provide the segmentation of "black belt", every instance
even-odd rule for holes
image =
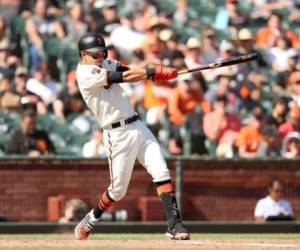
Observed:
[[[138,120],[139,119],[138,116],[139,115],[135,115],[125,120],[124,121],[125,125],[132,123]],[[121,126],[122,125],[121,122],[117,122],[112,124],[111,123],[111,128],[117,128]]]

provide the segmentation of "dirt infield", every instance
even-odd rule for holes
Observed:
[[[300,250],[300,240],[251,240],[236,239],[232,240],[199,240],[181,241],[159,240],[89,240],[85,241],[67,240],[0,240],[0,248],[10,249],[17,248],[26,248],[31,249],[44,247],[48,249],[52,249],[59,248],[63,249],[74,248],[87,249],[85,248],[94,249],[103,249],[107,248],[112,249],[181,249],[205,249],[213,250],[211,249],[224,250],[234,250],[238,249],[249,250]]]

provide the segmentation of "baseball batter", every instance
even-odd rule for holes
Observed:
[[[130,69],[115,62],[107,60],[107,49],[103,37],[97,34],[87,34],[80,39],[79,44],[79,50],[81,58],[77,68],[76,74],[79,88],[84,99],[90,109],[96,117],[104,132],[104,144],[107,149],[110,175],[110,184],[106,191],[100,196],[96,207],[91,210],[79,224],[75,227],[75,237],[80,240],[87,239],[89,235],[95,227],[96,223],[100,220],[102,213],[115,202],[120,200],[125,196],[130,180],[136,158],[143,165],[156,184],[158,193],[167,219],[168,229],[166,234],[168,238],[178,240],[188,240],[190,236],[181,220],[171,180],[170,174],[165,161],[162,155],[158,142],[150,131],[138,118],[131,105],[129,100],[122,89],[118,84],[124,82],[134,82],[147,79],[152,79],[155,81],[166,81],[177,77],[177,70],[164,67],[160,65],[154,67]]]

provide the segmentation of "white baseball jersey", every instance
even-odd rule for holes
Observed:
[[[278,201],[273,200],[271,197],[272,196],[268,196],[264,198],[259,200],[255,208],[254,216],[256,217],[260,217],[261,216],[266,219],[267,217],[272,216],[277,216],[281,214],[285,215],[286,216],[293,216],[293,212],[292,208],[290,204],[287,200],[282,199]]]
[[[122,88],[117,84],[113,84],[110,88],[106,89],[103,87],[107,86],[107,71],[95,65],[86,65],[78,64],[76,75],[80,91],[87,105],[96,117],[101,127],[104,128],[111,124],[130,117],[134,115],[135,113],[130,103],[130,102]]]
[[[107,70],[94,65],[85,65],[79,64],[76,71],[76,76],[80,91],[85,101],[90,109],[96,117],[99,123],[104,130],[103,137],[105,147],[108,154],[108,159],[110,167],[110,174],[111,182],[108,190],[110,197],[116,201],[125,196],[130,180],[134,164],[136,159],[146,168],[148,173],[152,176],[154,182],[160,182],[170,179],[170,174],[163,156],[161,152],[160,147],[156,139],[147,127],[140,121],[136,121],[126,125],[123,121],[135,115],[134,111],[127,96],[119,84],[114,84],[107,88]],[[121,122],[122,126],[110,130],[110,125],[116,122]]]

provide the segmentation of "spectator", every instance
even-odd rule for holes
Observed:
[[[80,199],[74,199],[76,198],[66,201],[64,211],[64,216],[61,218],[60,218],[58,222],[61,223],[76,222],[81,220],[85,215],[89,208],[88,207],[86,203]]]
[[[191,74],[184,74],[186,75],[179,76],[177,82],[177,86],[173,90],[170,96],[168,107],[170,118],[171,128],[171,132],[169,144],[169,151],[174,154],[181,153],[182,149],[182,139],[180,133],[180,127],[184,125],[187,120],[187,115],[192,113],[196,111],[197,107],[200,107],[204,112],[208,111],[204,100],[201,93],[198,85],[195,85],[195,83]],[[195,126],[199,126],[200,130],[200,123]]]
[[[71,114],[84,112],[86,109],[86,105],[79,91],[79,90],[76,79],[76,74],[74,70],[73,70],[68,73],[67,78],[67,86],[61,90],[53,104],[53,107],[55,115],[60,118],[65,119]]]
[[[287,89],[290,94],[290,96],[297,105],[300,106],[300,71],[295,71],[291,73],[288,80],[288,85]]]
[[[49,155],[54,154],[54,147],[48,136],[46,132],[42,130],[38,130],[36,127],[36,113],[31,110],[27,110],[23,112],[21,119],[21,129],[13,133],[7,146],[6,151],[7,154],[18,154],[27,155],[33,157],[37,157],[43,155]]]
[[[1,1],[0,15],[4,17],[7,22],[10,22],[12,18],[16,16],[18,13],[18,9],[23,1],[19,0],[9,0],[5,1]]]
[[[118,13],[118,8],[117,1],[115,0],[107,0],[109,1],[104,1],[103,4],[100,9],[100,18],[96,20],[96,33],[103,34],[107,38],[112,31],[112,30],[120,25],[120,21]]]
[[[121,25],[113,30],[110,35],[110,40],[112,44],[113,45],[118,49],[123,50],[129,52],[131,52],[135,50],[140,49],[145,38],[145,34],[143,32],[135,30],[134,25],[134,19],[136,18],[132,12],[127,12],[123,11],[125,12],[121,15],[120,23],[121,21]]]
[[[236,115],[230,113],[226,110],[227,100],[225,96],[218,96],[216,100],[214,101],[213,106],[213,111],[205,114],[203,120],[203,127],[204,133],[209,141],[214,144],[215,144],[216,148],[216,156],[220,157],[233,158],[234,154],[233,146],[236,139],[240,130],[241,126],[240,118]]]
[[[238,33],[236,39],[232,41],[237,47],[237,51],[239,54],[243,54],[254,53],[258,54],[258,60],[252,61],[247,63],[241,64],[238,65],[238,73],[237,78],[240,82],[241,81],[245,80],[250,72],[254,71],[258,71],[259,67],[263,66],[267,66],[267,64],[264,59],[262,53],[255,48],[255,39],[254,35],[249,28],[242,28]]]
[[[66,36],[67,42],[70,42],[77,43],[82,36],[87,32],[88,27],[86,23],[84,21],[84,16],[83,9],[82,5],[78,2],[73,2],[69,7],[68,11],[68,15],[65,17],[63,21],[64,27],[66,31]]]
[[[47,66],[46,64],[40,64],[36,69],[33,74],[33,77],[28,80],[26,85],[26,89],[31,92],[40,97],[47,107],[55,100],[57,93],[56,85],[54,81],[49,78]]]
[[[255,221],[258,222],[268,221],[281,220],[293,220],[294,218],[293,210],[291,204],[287,200],[283,199],[284,189],[284,184],[282,180],[277,178],[272,180],[268,186],[268,196],[264,198],[259,200],[256,205],[254,213]]]
[[[249,124],[245,126],[241,129],[237,139],[236,141],[236,145],[238,149],[238,153],[239,157],[244,158],[254,158],[258,156],[258,149],[262,141],[262,132],[261,132],[263,124],[263,113],[261,109],[258,108],[253,110],[253,111],[250,115],[250,119]]]
[[[206,27],[204,27],[202,32],[203,42],[202,60],[201,61],[204,65],[207,64],[214,62],[220,57],[219,48],[217,44],[216,35],[214,29],[208,26]]]
[[[290,73],[296,71],[300,71],[300,57],[298,51],[299,50],[293,49],[289,49],[287,53],[288,53],[288,59],[289,71]]]
[[[166,50],[162,52],[162,56],[165,65],[171,65],[173,58],[173,57],[171,56],[176,55],[176,53],[181,53],[183,56],[183,54],[180,48],[179,48],[181,44],[180,37],[180,35],[175,32],[176,31],[172,29],[168,26],[160,31],[159,38],[161,41],[165,43]],[[176,56],[174,57],[175,59],[176,57]],[[168,23],[166,24],[169,25]]]
[[[299,5],[296,5],[299,7],[296,9],[291,13],[290,14],[288,18],[290,22],[292,22],[299,23],[300,21],[300,14]]]
[[[300,156],[300,133],[298,132],[290,132],[285,138],[283,142],[282,151],[282,156],[289,159],[296,158]]]
[[[298,106],[294,106],[291,108],[286,121],[278,127],[278,130],[282,139],[284,139],[290,132],[295,131],[300,132],[300,107]]]
[[[158,16],[155,16],[151,18],[147,24],[146,29],[145,37],[141,45],[141,48],[144,53],[145,57],[145,60],[151,63],[154,63],[159,64],[161,60],[160,58],[166,46],[165,42],[160,39],[160,33],[165,27],[166,29],[166,24],[162,23]]]
[[[21,64],[20,62],[21,60],[14,54],[10,48],[8,43],[4,42],[0,47],[0,75],[13,75],[16,68]]]
[[[143,106],[146,112],[146,122],[153,133],[157,136],[158,131],[160,127],[162,121],[165,116],[169,98],[171,94],[172,90],[169,83],[163,82],[155,84],[150,80],[146,80],[143,85],[144,89]]]
[[[77,222],[81,220],[87,212],[89,209],[88,205],[82,200],[78,198],[72,198],[74,199],[67,200],[65,204],[64,212],[64,216],[60,218],[58,222],[62,224],[72,222]],[[127,211],[123,209],[118,210],[114,211],[108,212],[110,211],[105,211],[102,215],[101,220],[104,221],[126,221],[127,219]]]
[[[272,113],[267,116],[267,118],[266,123],[271,126],[272,126],[277,129],[280,125],[284,123],[286,119],[286,116],[289,110],[288,103],[287,99],[283,97],[277,97],[274,102],[273,106]]]
[[[247,75],[247,79],[246,79],[238,85],[239,91],[239,95],[242,101],[241,105],[241,109],[245,109],[247,113],[257,106],[259,106],[263,97],[262,92],[262,90],[263,86],[267,84],[267,80],[268,80],[265,75],[259,72],[252,71]]]
[[[34,71],[38,65],[42,63],[44,59],[44,44],[50,36],[55,36],[62,39],[65,35],[62,25],[56,20],[52,17],[47,14],[48,4],[48,0],[38,0],[35,2],[33,14],[30,18],[26,19],[25,28],[28,39],[30,43],[29,53],[31,62],[31,67],[30,72]]]
[[[190,37],[187,42],[186,45],[187,48],[185,53],[185,57],[184,61],[188,68],[192,68],[201,66],[200,62],[201,56],[202,47],[201,43],[199,39],[195,37]]]
[[[269,64],[272,68],[275,71],[279,73],[284,72],[290,70],[289,65],[289,60],[290,56],[289,54],[289,50],[293,50],[290,47],[291,45],[289,40],[283,36],[280,36],[276,39],[274,47],[271,48],[267,50],[267,59]]]
[[[280,156],[280,142],[278,130],[273,127],[269,126],[265,126],[262,130],[262,139],[257,151],[257,156],[261,158],[272,157],[276,157]]]
[[[93,131],[92,138],[92,139],[84,144],[82,153],[83,157],[102,157],[107,157],[106,151],[103,142],[103,133],[102,129],[96,129]]]
[[[282,22],[283,18],[281,15],[277,14],[273,14],[269,17],[267,25],[268,26],[260,28],[257,32],[256,37],[256,43],[257,47],[264,48],[270,48],[274,46],[278,37],[282,34],[290,42],[292,47],[297,48],[299,47],[299,39],[297,35],[291,30],[287,30],[283,28]]]
[[[38,114],[43,115],[47,113],[47,109],[41,98],[26,89],[26,83],[28,79],[28,70],[24,67],[21,66],[16,69],[15,73],[14,86],[13,93],[18,96],[19,96],[21,104],[23,110],[28,109],[32,109],[36,110]]]
[[[5,76],[0,80],[0,108],[10,111],[18,111],[20,107],[20,97],[12,92],[12,82],[11,77]]]
[[[227,108],[229,112],[237,112],[241,106],[241,102],[239,97],[238,96],[236,90],[231,86],[235,85],[235,74],[232,68],[230,67],[223,67],[225,68],[220,68],[216,71],[218,84],[215,88],[211,88],[206,91],[204,96],[207,101],[211,104],[215,101],[218,96],[225,96],[228,102],[227,104]]]
[[[277,1],[269,0],[252,0],[254,4],[255,9],[254,13],[253,13],[256,18],[262,17],[269,17],[272,13],[273,12],[277,10],[280,10],[289,8],[293,6],[293,1],[287,0],[275,0]]]
[[[6,47],[9,43],[9,41],[6,31],[6,22],[4,18],[0,15],[0,48]]]
[[[188,4],[189,4],[187,0],[179,0],[177,1],[176,2],[176,10],[174,11],[173,18],[173,22],[176,27],[181,29],[184,27],[191,27],[191,24],[193,24],[192,20],[194,20],[198,18],[198,14],[191,8],[189,8]]]
[[[238,30],[248,25],[249,21],[249,17],[247,13],[244,13],[240,10],[239,5],[239,0],[225,0],[225,8],[219,10],[216,16],[215,23],[214,25],[216,29],[222,30],[226,31],[225,30],[229,29],[229,30],[232,34],[236,34]]]

